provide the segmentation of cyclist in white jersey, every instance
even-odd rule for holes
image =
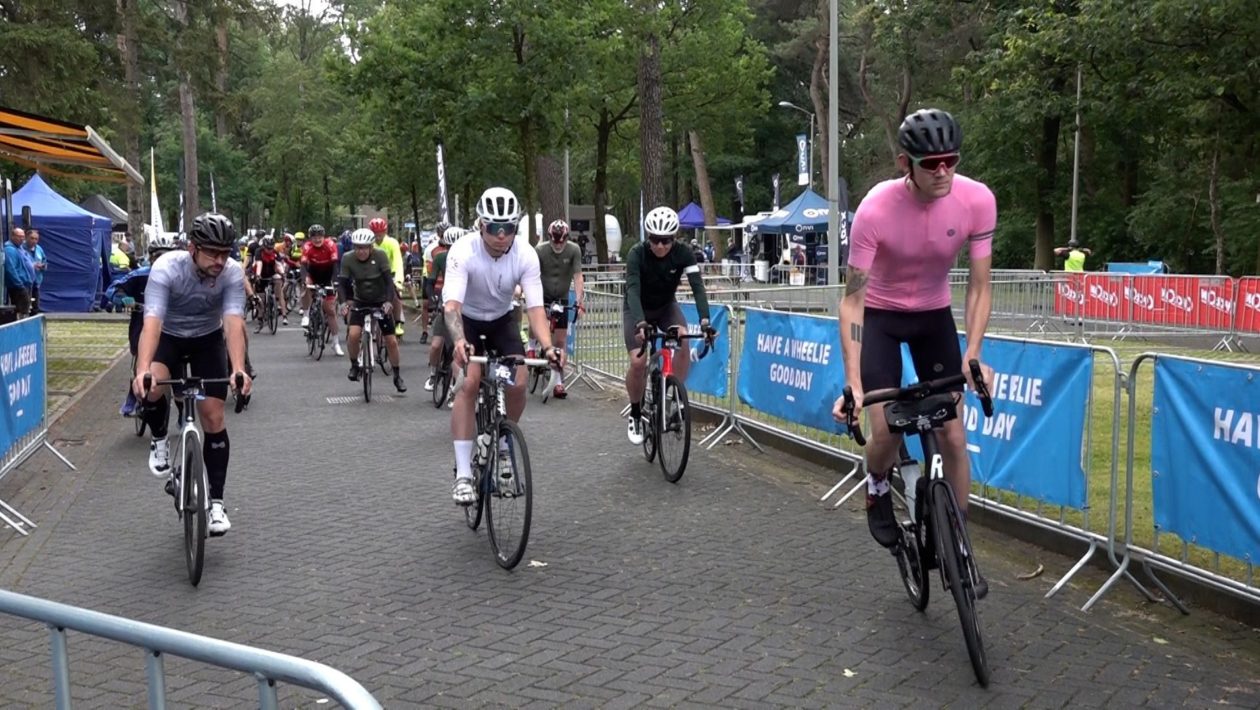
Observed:
[[[523,286],[529,322],[542,341],[542,347],[553,364],[563,367],[564,351],[552,346],[543,300],[539,261],[535,250],[515,245],[515,238],[522,212],[516,196],[507,188],[493,187],[486,190],[478,200],[477,213],[480,218],[480,237],[459,239],[447,253],[446,273],[443,291],[445,326],[454,346],[454,362],[459,367],[467,366],[467,375],[456,396],[452,412],[451,425],[457,474],[451,496],[459,506],[476,502],[471,465],[475,429],[474,410],[481,374],[481,365],[469,363],[469,350],[485,356],[480,336],[485,336],[484,346],[500,355],[524,355],[524,344],[512,316],[513,290],[518,283]],[[525,408],[525,367],[517,367],[514,383],[507,391],[507,414],[511,420],[518,421]]]
[[[251,378],[245,373],[244,273],[240,264],[228,257],[237,237],[232,223],[223,215],[208,213],[196,217],[190,234],[190,250],[171,252],[153,264],[145,291],[144,322],[137,349],[137,366],[133,389],[145,402],[143,415],[153,435],[149,459],[150,472],[168,480],[171,472],[167,439],[169,400],[164,396],[169,387],[145,387],[146,374],[155,381],[183,376],[184,363],[188,363],[193,376],[210,379],[227,378],[230,372],[242,378],[241,394],[248,397],[252,388]],[[222,502],[230,451],[224,416],[227,385],[206,385],[204,399],[197,403],[204,436],[203,455],[211,502],[207,532],[214,536],[224,535],[231,527]]]

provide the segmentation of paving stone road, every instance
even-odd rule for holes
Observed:
[[[262,374],[251,410],[230,418],[232,461],[226,496],[234,530],[208,542],[205,576],[196,590],[185,579],[181,532],[168,499],[146,469],[147,446],[115,412],[127,375],[119,366],[59,421],[53,436],[80,471],[68,472],[43,453],[0,483],[0,492],[42,525],[27,539],[0,529],[0,587],[320,661],[347,672],[390,708],[502,706],[554,707],[1153,707],[1260,706],[1260,633],[1202,610],[1186,618],[1119,588],[1089,614],[1077,610],[1103,577],[1092,570],[1052,601],[1041,597],[1072,561],[982,530],[973,533],[993,591],[980,607],[993,677],[988,690],[975,684],[952,603],[937,586],[926,614],[907,604],[890,555],[875,546],[857,509],[832,510],[816,502],[835,475],[780,454],[760,455],[740,445],[694,452],[687,474],[673,486],[625,440],[618,396],[579,388],[567,402],[531,403],[523,422],[533,460],[536,498],[533,530],[525,563],[510,573],[495,566],[484,531],[471,532],[449,497],[451,459],[447,413],[434,410],[422,389],[421,346],[403,347],[408,394],[332,405],[327,398],[356,395],[342,359],[307,360],[296,327],[253,338],[253,356]],[[137,649],[71,633],[71,670],[76,708],[143,707],[144,658]],[[39,624],[0,616],[0,707],[49,707],[52,703],[47,633]],[[256,702],[253,680],[237,673],[168,658],[168,692],[173,707],[241,707]],[[282,685],[282,707],[324,707],[317,693]],[[1017,578],[1041,562],[1047,572],[1031,581]],[[385,378],[377,377],[378,394],[392,394]]]

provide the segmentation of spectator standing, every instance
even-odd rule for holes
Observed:
[[[45,251],[39,246],[40,236],[38,230],[32,229],[25,234],[25,248],[33,265],[33,284],[30,291],[30,314],[35,315],[41,312],[39,305],[40,301],[40,291],[47,266]]]
[[[21,228],[13,228],[9,242],[5,243],[5,273],[6,287],[10,303],[15,309],[18,318],[27,317],[30,309],[30,291],[34,282],[34,267],[24,247],[25,233]]]

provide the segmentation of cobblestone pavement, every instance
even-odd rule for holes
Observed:
[[[341,359],[307,360],[297,327],[253,337],[254,360],[263,374],[251,410],[229,418],[233,455],[226,496],[234,530],[208,542],[205,576],[196,590],[187,583],[176,516],[145,464],[147,446],[115,412],[127,377],[119,366],[59,421],[54,439],[80,469],[70,473],[43,453],[0,483],[0,492],[42,525],[27,539],[0,529],[0,587],[316,660],[350,673],[388,707],[552,706],[885,707],[1156,707],[1260,704],[1260,633],[1200,610],[1186,618],[1119,588],[1088,615],[1077,609],[1102,579],[1092,571],[1051,601],[1042,595],[1072,561],[979,529],[974,535],[993,590],[980,607],[994,679],[987,690],[975,684],[952,603],[937,585],[927,613],[918,613],[905,601],[892,559],[870,540],[861,512],[816,503],[835,476],[780,454],[759,455],[740,445],[695,452],[682,482],[671,485],[626,442],[616,394],[577,389],[567,402],[531,403],[523,421],[533,460],[537,506],[526,560],[512,573],[495,566],[484,530],[472,533],[449,498],[451,459],[447,414],[433,409],[423,388],[420,345],[403,347],[409,393],[330,405],[328,398],[357,395]],[[139,650],[71,633],[70,650],[76,708],[144,706],[144,667]],[[52,704],[47,633],[40,625],[4,616],[0,624],[0,705],[45,708]],[[257,700],[252,680],[237,673],[168,658],[168,690],[173,706],[239,707]],[[319,694],[283,686],[282,707],[318,707]],[[393,395],[387,379],[377,376],[378,395]],[[1040,562],[1046,574],[1022,580]]]

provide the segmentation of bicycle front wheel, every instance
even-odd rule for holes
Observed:
[[[498,564],[505,569],[512,569],[521,561],[525,551],[530,529],[532,510],[532,483],[529,457],[524,437],[517,424],[508,420],[500,422],[494,446],[498,446],[497,461],[486,467],[485,475],[490,477],[488,485],[483,484],[483,490],[489,490],[486,499],[486,517],[490,540]]]
[[[650,378],[644,393],[641,410],[644,421],[644,438],[642,446],[644,455],[647,462],[652,463],[657,455],[659,439],[656,426],[656,416],[655,393],[659,388],[659,376],[655,375]]]
[[[688,461],[691,438],[691,414],[685,387],[673,374],[666,379],[665,398],[658,406],[656,413],[656,427],[658,442],[660,467],[667,481],[675,483],[682,477]]]
[[[434,407],[440,409],[445,402],[451,386],[452,374],[449,364],[445,364],[434,374],[434,386],[431,394]]]
[[[269,300],[268,311],[268,327],[272,335],[276,334],[278,327],[278,304],[274,292]]]
[[[204,565],[204,548],[207,535],[207,518],[208,498],[207,483],[203,466],[201,439],[194,434],[185,434],[181,448],[182,452],[183,502],[182,519],[183,517],[186,565],[190,583],[194,586],[199,585]]]
[[[365,402],[371,402],[371,382],[374,366],[374,340],[370,337],[364,337],[361,344],[360,369],[360,374],[362,382]]]
[[[968,566],[964,557],[961,529],[961,517],[948,485],[942,481],[935,481],[929,486],[932,498],[932,520],[938,556],[945,585],[950,589],[957,607],[959,618],[968,652],[977,680],[982,687],[987,687],[990,675],[980,630],[976,600]]]

